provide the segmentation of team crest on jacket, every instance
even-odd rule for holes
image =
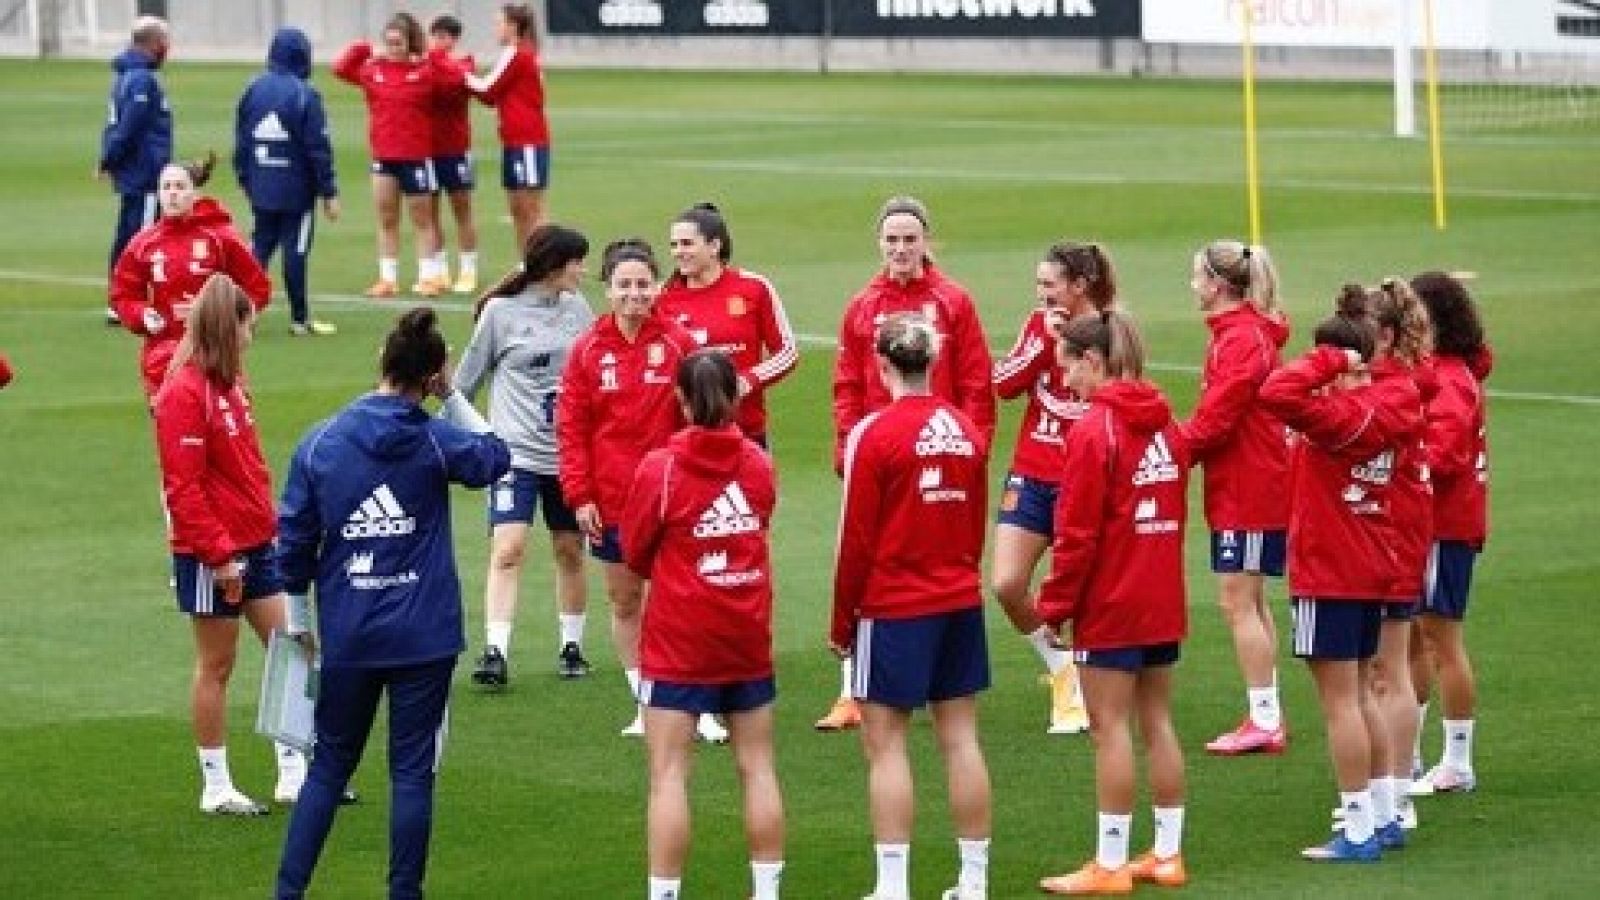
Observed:
[[[656,367],[664,364],[666,354],[664,345],[659,342],[652,342],[647,349],[647,365],[651,367]]]
[[[203,238],[197,238],[192,242],[191,255],[195,261],[207,259],[209,252],[209,244],[207,240]]]
[[[692,532],[695,537],[705,539],[755,532],[760,530],[761,525],[738,482],[729,482],[714,502],[702,513]]]
[[[949,411],[941,408],[935,411],[921,430],[913,451],[919,456],[953,455],[960,456],[975,456],[975,446],[964,434],[959,423]]]
[[[1180,475],[1179,469],[1165,440],[1164,435],[1157,432],[1147,446],[1138,466],[1133,475],[1132,482],[1135,487],[1178,480]]]
[[[741,296],[736,295],[729,298],[727,302],[727,312],[729,316],[737,317],[744,316],[748,310],[748,305],[746,300]]]

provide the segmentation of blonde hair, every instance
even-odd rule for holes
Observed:
[[[1096,351],[1105,362],[1106,376],[1114,378],[1139,379],[1143,377],[1145,353],[1142,337],[1130,316],[1114,308],[1098,312],[1087,312],[1067,320],[1056,328],[1058,339],[1065,345],[1069,355],[1080,356],[1090,350]]]
[[[1253,305],[1259,312],[1269,315],[1277,314],[1281,308],[1278,299],[1278,278],[1269,252],[1265,246],[1247,244],[1240,241],[1224,239],[1212,242],[1200,251],[1199,258],[1202,266],[1208,275],[1224,284],[1232,295]]]
[[[939,353],[939,336],[931,321],[919,312],[902,312],[889,315],[877,329],[874,344],[876,353],[888,361],[893,368],[903,376],[918,378],[924,377]]]
[[[1378,288],[1367,293],[1367,310],[1375,325],[1392,330],[1393,338],[1390,350],[1391,354],[1409,365],[1416,366],[1432,351],[1432,337],[1428,312],[1418,295],[1406,280],[1390,278],[1383,280]]]
[[[193,364],[210,379],[225,384],[233,384],[242,373],[244,345],[239,336],[239,326],[251,321],[255,311],[250,299],[228,275],[218,272],[209,278],[199,293],[188,315],[185,334],[175,352],[169,371],[176,371],[184,365]]]

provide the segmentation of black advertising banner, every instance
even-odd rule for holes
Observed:
[[[889,38],[915,37],[936,38],[1137,38],[1140,34],[1140,0],[548,0],[549,32],[559,35],[604,35],[710,36],[715,35],[805,36],[828,34],[840,37]]]

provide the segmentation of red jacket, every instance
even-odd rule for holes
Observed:
[[[783,304],[771,282],[761,275],[727,266],[713,283],[702,288],[692,288],[676,274],[666,284],[657,300],[657,312],[685,327],[700,346],[724,351],[750,386],[750,392],[740,402],[736,421],[748,436],[757,437],[766,435],[767,421],[764,397],[765,390],[791,373],[798,362],[798,346]]]
[[[367,41],[355,41],[346,47],[333,62],[333,75],[360,88],[364,94],[369,116],[368,138],[371,155],[375,160],[421,162],[433,154],[434,115],[438,95],[456,90],[466,75],[458,66],[439,66],[428,57],[415,61],[396,62],[374,54],[372,46]]]
[[[1070,472],[1057,497],[1051,571],[1040,587],[1035,605],[1042,620],[1056,627],[1072,619],[1072,646],[1078,650],[1120,649],[1182,641],[1187,629],[1183,558],[1189,453],[1165,398],[1153,384],[1140,381],[1111,381],[1090,395],[1088,412],[1068,436],[1064,451],[1065,469]]]
[[[1261,404],[1301,435],[1292,455],[1291,480],[1293,502],[1288,532],[1290,591],[1296,598],[1379,601],[1393,598],[1399,561],[1393,516],[1394,472],[1397,451],[1421,431],[1424,415],[1416,382],[1403,378],[1386,379],[1349,391],[1323,391],[1347,366],[1345,351],[1321,345],[1270,375],[1258,394]]]
[[[987,447],[993,440],[996,414],[992,378],[992,359],[974,303],[965,290],[928,262],[923,276],[902,285],[881,272],[848,302],[841,324],[833,387],[833,412],[836,435],[835,468],[841,472],[845,440],[857,423],[869,413],[887,405],[891,399],[877,372],[874,342],[877,327],[888,315],[899,312],[922,312],[931,319],[944,341],[929,377],[932,393],[951,402],[971,419]]]
[[[903,619],[981,606],[980,566],[987,527],[986,464],[989,438],[966,414],[940,397],[918,395],[902,397],[859,422],[847,439],[830,638],[836,646],[851,647],[856,623],[863,618]]]
[[[1060,484],[1065,474],[1061,455],[1067,433],[1089,407],[1065,382],[1065,372],[1056,361],[1056,339],[1047,326],[1044,309],[1035,309],[1029,315],[1010,352],[993,365],[993,385],[1000,399],[1008,400],[1027,394],[1027,401],[1014,451],[1010,473],[1050,484]]]
[[[1285,529],[1289,519],[1289,495],[1284,489],[1289,473],[1289,444],[1286,428],[1257,403],[1257,393],[1268,375],[1281,364],[1281,350],[1290,332],[1286,321],[1261,315],[1252,305],[1244,304],[1235,309],[1207,317],[1212,336],[1201,378],[1200,398],[1190,419],[1179,426],[1197,461],[1204,464],[1204,498],[1207,521],[1212,530],[1272,531]]]
[[[268,468],[260,448],[248,394],[241,383],[223,385],[211,381],[197,368],[189,364],[176,370],[164,384],[155,400],[154,414],[165,504],[170,518],[170,544],[174,553],[191,554],[208,566],[220,566],[242,551],[269,543],[276,534],[276,515]]]
[[[1394,586],[1387,596],[1393,600],[1412,601],[1421,598],[1424,588],[1424,577],[1434,538],[1434,495],[1424,428],[1406,438],[1397,449],[1394,460],[1393,498],[1391,507],[1395,536],[1392,546],[1396,563]],[[1413,368],[1391,357],[1374,361],[1372,368],[1373,380],[1380,384],[1393,379],[1410,380],[1415,386],[1425,411],[1438,393],[1438,381],[1429,364]],[[1405,386],[1401,383],[1396,389],[1403,391]]]
[[[271,286],[268,276],[234,228],[228,211],[212,197],[198,197],[189,216],[163,217],[139,232],[126,246],[114,266],[109,291],[111,305],[123,325],[132,333],[146,337],[139,360],[146,397],[153,399],[167,373],[174,350],[186,331],[185,323],[196,296],[213,273],[222,272],[234,280],[260,312],[269,303]],[[143,320],[145,309],[154,309],[166,323],[158,334],[150,335]]]
[[[678,362],[695,348],[692,338],[682,328],[655,315],[646,319],[636,339],[630,342],[617,327],[614,314],[602,315],[574,344],[563,372],[556,413],[559,454],[559,479],[566,501],[574,509],[594,501],[606,525],[619,524],[636,467],[650,450],[663,447],[683,422],[673,386]]]
[[[531,43],[523,42],[503,49],[489,73],[482,78],[469,80],[469,84],[480,100],[498,109],[498,133],[504,147],[548,147],[551,141],[549,128],[544,108],[545,103],[543,77],[539,61]]]
[[[1428,462],[1434,482],[1435,539],[1465,542],[1480,550],[1486,540],[1488,524],[1487,501],[1488,473],[1484,391],[1482,383],[1490,368],[1487,353],[1480,356],[1481,366],[1475,370],[1470,362],[1454,356],[1436,355],[1432,360],[1439,391],[1428,407],[1427,436]]]
[[[722,429],[689,428],[674,435],[665,448],[650,451],[635,473],[620,528],[624,558],[629,568],[649,581],[640,642],[640,664],[644,678],[695,684],[711,684],[767,678],[773,674],[772,651],[773,590],[768,533],[777,499],[775,475],[770,457],[733,425]]]
[[[471,55],[453,59],[444,50],[430,50],[427,55],[429,62],[440,69],[455,68],[462,72],[462,80],[447,80],[435,90],[432,113],[431,157],[451,157],[467,155],[472,149],[472,138],[470,114],[471,93],[465,82],[465,75],[474,71],[476,63]]]

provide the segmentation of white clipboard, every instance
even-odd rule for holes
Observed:
[[[260,734],[307,754],[312,750],[315,734],[314,714],[317,689],[317,665],[306,647],[280,630],[272,633],[267,649],[265,668],[261,683],[261,693],[255,730]]]

